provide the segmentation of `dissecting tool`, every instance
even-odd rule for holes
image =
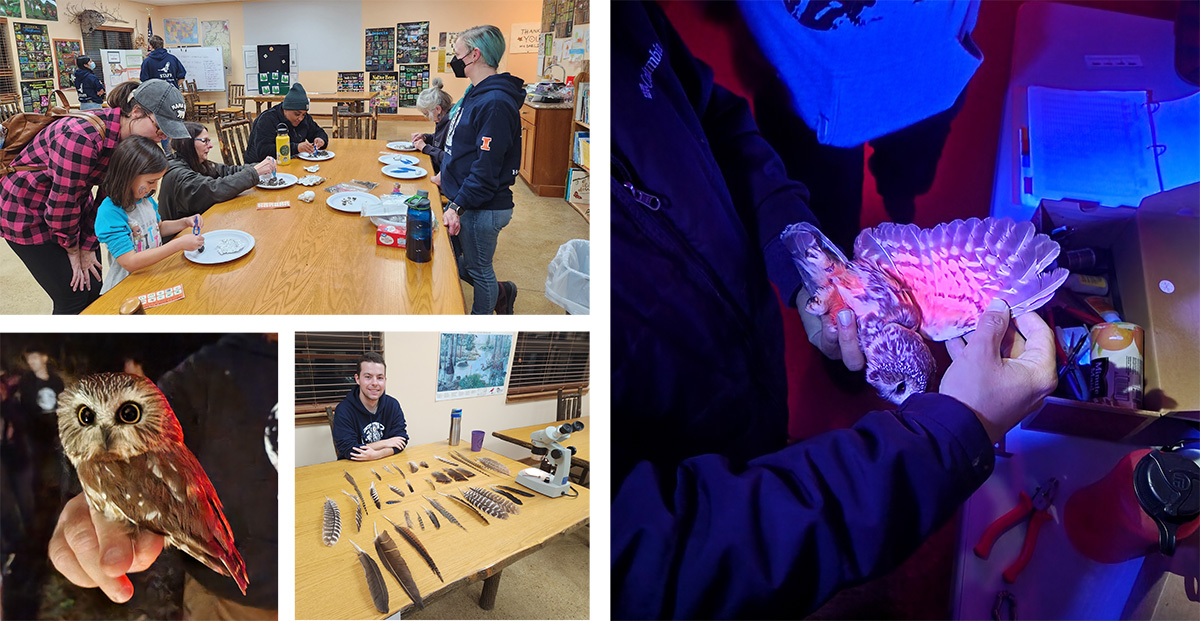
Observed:
[[[1015,562],[1003,572],[1004,581],[1011,584],[1032,558],[1039,531],[1042,525],[1053,518],[1049,512],[1058,487],[1057,478],[1050,478],[1036,489],[1031,496],[1022,491],[1018,505],[992,523],[984,532],[974,550],[977,556],[987,559],[996,540],[1004,533],[1027,517],[1031,517],[1020,554]]]

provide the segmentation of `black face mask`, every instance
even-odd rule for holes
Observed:
[[[448,62],[454,74],[457,78],[465,78],[465,68],[468,64],[456,56]]]

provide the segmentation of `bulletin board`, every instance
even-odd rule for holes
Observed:
[[[53,103],[50,99],[55,88],[53,80],[48,79],[21,83],[21,90],[23,109],[27,112],[43,112]]]
[[[285,95],[291,86],[290,71],[290,50],[287,44],[257,45],[258,77],[258,92],[262,95]]]
[[[114,50],[102,49],[98,63],[102,70],[102,77],[108,91],[123,82],[140,79],[141,65],[143,58],[142,50]]]
[[[370,91],[376,91],[380,93],[372,101],[372,107],[378,114],[396,114],[398,104],[398,72],[370,72]]]
[[[365,48],[365,70],[370,71],[390,71],[394,68],[395,58],[395,34],[391,28],[366,28]]]
[[[399,66],[398,107],[415,107],[417,98],[421,91],[429,87],[429,64],[417,64],[415,65],[403,65]]]
[[[76,68],[75,62],[77,57],[82,54],[82,44],[81,40],[53,39],[53,47],[58,74],[59,88],[65,90],[74,89],[74,72]]]
[[[338,72],[337,77],[337,92],[364,92],[364,72],[360,71],[352,72]]]
[[[183,48],[169,48],[168,52],[176,57],[184,67],[186,71],[187,79],[195,81],[197,90],[202,91],[225,91],[224,59],[221,49],[214,47],[185,47]]]
[[[396,39],[397,63],[402,65],[407,64],[428,63],[429,33],[429,22],[412,22],[410,23],[398,23],[396,29]]]
[[[14,28],[20,76],[21,80],[44,79],[53,78],[53,62],[51,58],[51,43],[46,25],[14,22]]]

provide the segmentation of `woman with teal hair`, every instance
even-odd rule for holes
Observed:
[[[444,148],[446,155],[442,167],[440,182],[443,194],[450,200],[443,217],[448,233],[459,236],[463,254],[459,266],[460,276],[475,289],[471,314],[512,314],[517,290],[514,282],[498,283],[492,264],[500,230],[511,221],[513,210],[512,187],[519,169],[521,153],[519,111],[524,99],[523,80],[508,73],[499,73],[498,67],[505,48],[504,36],[496,26],[475,26],[460,33],[454,44],[455,57],[449,63],[457,77],[470,79],[471,85],[450,112],[450,127]]]

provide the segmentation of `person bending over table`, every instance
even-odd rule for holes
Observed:
[[[359,461],[372,461],[397,454],[404,449],[409,439],[403,412],[397,400],[386,394],[386,367],[382,356],[375,352],[367,352],[358,360],[358,371],[354,376],[357,386],[349,392],[335,410],[332,432],[338,458]]]
[[[291,87],[281,103],[269,109],[255,119],[252,127],[248,146],[244,155],[244,162],[259,161],[276,154],[275,142],[279,126],[284,126],[288,130],[290,147],[293,154],[307,153],[326,148],[329,142],[328,134],[307,113],[310,103],[305,90],[301,84],[295,83]]]
[[[167,220],[202,214],[215,204],[230,200],[240,193],[257,185],[260,176],[269,174],[277,169],[275,158],[268,156],[258,164],[241,166],[219,164],[208,159],[208,154],[215,146],[205,127],[199,123],[187,122],[186,127],[191,138],[176,139],[171,142],[172,152],[168,157],[168,168],[160,184],[159,205],[161,215]]]

